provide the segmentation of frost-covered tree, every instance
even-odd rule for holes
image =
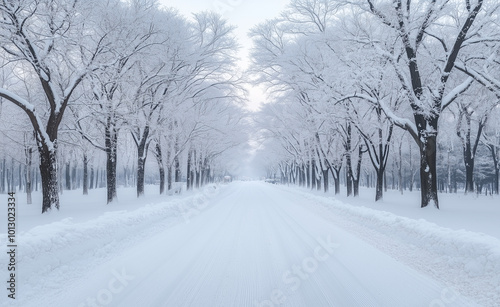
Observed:
[[[95,15],[102,7],[101,1],[66,1],[42,0],[40,1],[5,1],[0,4],[0,12],[2,23],[0,30],[1,55],[8,63],[2,68],[17,71],[17,78],[22,82],[30,83],[42,89],[43,96],[35,96],[30,93],[31,86],[27,86],[28,93],[17,93],[8,88],[1,88],[0,96],[20,107],[28,117],[35,133],[40,160],[39,164],[43,190],[42,213],[54,207],[59,208],[57,168],[57,152],[59,127],[74,91],[88,73],[103,64],[98,61],[110,51],[105,39],[107,33],[94,31]]]
[[[467,53],[462,50],[474,45],[474,48],[487,47],[487,39],[481,38],[485,34],[489,37],[489,27],[494,25],[499,3],[481,0],[473,1],[403,1],[399,0],[389,1],[358,0],[342,2],[353,9],[354,20],[350,32],[355,35],[351,39],[365,46],[369,46],[388,61],[392,66],[407,96],[407,102],[412,110],[412,119],[395,115],[392,109],[381,101],[385,113],[399,126],[408,130],[419,146],[421,158],[420,163],[421,203],[422,208],[432,203],[438,208],[436,160],[437,139],[439,118],[444,109],[469,88],[473,81],[473,77],[459,76],[459,71],[455,67]]]

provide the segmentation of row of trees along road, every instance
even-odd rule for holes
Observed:
[[[135,144],[137,196],[144,194],[145,162],[150,151],[155,156],[160,176],[160,193],[172,188],[173,181],[181,181],[182,165],[187,167],[188,188],[200,186],[212,176],[216,165],[224,169],[224,152],[245,142],[246,136],[243,130],[243,113],[239,105],[244,94],[235,64],[237,46],[232,27],[217,14],[206,12],[195,14],[188,20],[173,10],[160,8],[156,1],[149,0],[119,1],[77,0],[65,1],[53,0],[23,1],[1,1],[0,52],[1,69],[0,92],[3,122],[1,128],[3,153],[16,157],[29,173],[34,159],[33,149],[38,150],[38,162],[43,195],[42,213],[54,207],[59,209],[60,178],[65,164],[68,179],[71,156],[79,155],[82,162],[84,195],[89,191],[89,165],[100,150],[106,155],[105,170],[108,203],[113,201],[117,194],[117,165],[119,154],[120,136],[129,135]],[[27,183],[37,176],[28,173],[24,176]]]
[[[329,171],[335,182],[335,191],[339,191],[340,168],[345,165],[347,193],[358,193],[361,168],[366,155],[376,175],[376,201],[383,197],[383,179],[391,151],[399,152],[399,158],[393,158],[394,163],[404,164],[401,144],[405,138],[411,138],[418,149],[421,207],[432,205],[438,208],[438,165],[439,150],[448,151],[448,175],[450,179],[454,165],[450,165],[449,152],[455,153],[453,146],[459,138],[465,167],[465,190],[474,191],[474,162],[481,147],[488,148],[482,155],[491,155],[495,174],[494,190],[498,193],[498,101],[500,97],[500,33],[499,24],[500,2],[492,0],[406,0],[292,0],[285,11],[278,17],[257,25],[251,32],[254,43],[252,72],[255,84],[265,84],[268,89],[270,103],[264,106],[258,119],[263,137],[274,141],[266,147],[282,177],[302,184],[307,182],[316,188],[322,180],[327,190]]]

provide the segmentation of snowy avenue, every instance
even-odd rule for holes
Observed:
[[[435,250],[419,241],[419,236],[440,235],[429,230],[422,234],[416,226],[403,241],[398,233],[407,232],[402,225],[396,227],[393,235],[383,232],[384,225],[362,221],[361,214],[345,214],[342,204],[332,205],[327,198],[262,182],[234,182],[226,186],[205,188],[203,192],[181,196],[170,201],[126,211],[109,212],[99,217],[87,217],[77,222],[65,221],[40,226],[27,231],[20,243],[24,248],[19,264],[24,283],[19,288],[19,306],[249,306],[371,306],[454,306],[494,306],[498,295],[486,298],[495,280],[482,277],[483,281],[471,286],[471,280],[456,280],[453,265],[430,260],[423,269],[421,265]],[[464,290],[477,297],[466,300],[460,293]],[[440,275],[443,267],[447,273],[439,276],[430,276],[435,267]],[[458,250],[454,256],[457,264],[464,252]],[[373,221],[384,216],[379,213],[372,216]],[[1,306],[16,306],[2,302]]]
[[[0,282],[0,307],[379,307],[500,307],[500,0],[4,0],[0,2]]]

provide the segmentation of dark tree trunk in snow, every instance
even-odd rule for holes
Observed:
[[[360,196],[359,195],[359,187],[361,171],[362,157],[364,151],[362,145],[360,145],[358,149],[358,160],[356,166],[356,174],[351,176],[353,179],[353,191],[354,197]]]
[[[71,180],[71,185],[72,189],[76,189],[77,187],[77,168],[76,170],[77,164],[75,163],[73,163]]]
[[[192,155],[192,151],[190,148],[188,152],[187,163],[187,172],[186,176],[187,182],[186,181],[187,189],[188,190],[190,190],[192,187],[192,176],[191,167]]]
[[[487,146],[490,150],[491,155],[493,164],[493,168],[495,173],[493,180],[493,184],[492,189],[493,193],[497,194],[498,196],[499,192],[499,181],[500,167],[497,155],[498,148],[493,144],[487,144]]]
[[[310,188],[311,186],[311,165],[310,167],[311,160],[307,161],[305,169],[305,180],[307,188]]]
[[[44,213],[51,209],[53,205],[57,209],[59,209],[59,202],[58,179],[57,169],[56,152],[56,148],[47,148],[47,145],[43,144],[39,144],[38,147],[40,159],[40,163],[39,167],[42,185],[42,213]]]
[[[420,166],[421,200],[421,208],[425,207],[430,204],[434,204],[435,207],[439,208],[438,198],[437,173],[436,160],[437,162],[436,141],[437,137],[436,134],[430,135],[425,134],[421,136],[422,143],[420,147]]]
[[[31,171],[32,163],[32,151],[33,151],[31,147],[30,147],[26,149],[26,186],[27,200],[27,204],[32,204],[32,169]]]
[[[195,188],[199,188],[199,174],[198,169],[199,171],[198,164],[198,159],[197,150],[195,150],[193,151],[192,168],[192,187]]]
[[[329,172],[328,174],[328,169],[322,171],[324,187],[324,192],[327,193],[329,189],[329,183],[328,178]]]
[[[174,170],[175,182],[180,182],[181,180],[181,173],[179,157],[179,147],[178,143],[179,143],[178,137],[176,137],[174,147]]]
[[[88,185],[89,182],[88,177],[88,157],[86,153],[84,153],[83,158],[83,195],[88,195],[88,190],[89,186]]]
[[[472,143],[471,136],[471,121],[472,111],[468,110],[467,105],[461,105],[461,107],[457,127],[457,133],[458,137],[462,140],[463,154],[464,161],[466,173],[466,182],[465,193],[474,192],[474,172],[475,156],[479,142],[481,137],[482,131],[486,123],[487,115],[480,119],[476,136],[476,138],[473,145]],[[463,118],[465,118],[465,133],[462,133],[461,128]]]
[[[117,163],[117,142],[118,132],[113,124],[110,123],[111,120],[108,116],[108,124],[105,128],[105,140],[106,162],[106,176],[107,198],[107,202],[108,204],[112,202],[116,199],[117,195],[116,177]]]
[[[203,186],[206,184],[207,170],[208,164],[208,160],[209,159],[205,158],[204,159],[201,171],[201,180],[200,185]]]
[[[196,188],[200,188],[201,184],[201,180],[203,164],[202,163],[202,154],[200,153],[197,165],[196,172]]]
[[[161,144],[157,140],[155,147],[155,154],[158,165],[159,170],[160,182],[160,195],[164,193],[165,187],[165,171],[163,163],[162,153]]]
[[[376,171],[377,174],[376,179],[376,192],[375,201],[378,201],[382,199],[383,197],[383,184],[384,172],[379,169],[379,170]]]
[[[316,168],[315,161],[313,158],[308,165],[310,169],[311,172],[309,173],[311,174],[310,181],[310,187],[312,190],[316,189]]]
[[[149,126],[146,125],[142,134],[138,140],[135,136],[134,139],[136,142],[138,152],[137,169],[137,197],[144,195],[145,173],[145,165],[149,143],[148,139],[149,135]]]
[[[375,144],[370,137],[359,130],[364,139],[370,159],[376,175],[376,185],[375,183],[376,190],[375,201],[380,201],[383,197],[384,185],[385,169],[386,167],[390,149],[390,143],[392,136],[394,126],[392,122],[389,123],[388,129],[385,138],[382,127],[383,122],[382,117],[382,109],[376,106],[375,110],[378,118],[379,128],[377,128],[377,141]]]
[[[96,169],[95,182],[95,187],[96,189],[99,188],[99,168]]]
[[[336,167],[331,166],[330,169],[332,176],[334,180],[334,192],[335,194],[339,194],[340,192],[340,175],[341,167],[336,168]]]
[[[403,168],[402,149],[402,141],[399,145],[399,150],[398,175],[398,187],[401,194],[403,194],[403,171],[402,173]]]
[[[22,191],[23,182],[22,179],[22,166],[23,165],[19,164],[18,169],[18,191]]]
[[[346,126],[346,140],[345,144],[346,156],[346,188],[347,196],[351,196],[352,194],[352,189],[353,185],[352,178],[352,167],[351,154],[352,144],[351,146],[352,138],[352,131],[351,124],[349,121]]]
[[[470,151],[466,148],[464,148],[464,161],[466,174],[465,179],[465,192],[467,193],[472,192],[470,193],[474,192],[474,178],[473,174],[474,170],[474,158],[470,155]]]
[[[90,171],[90,178],[89,189],[93,189],[94,187],[94,170],[93,166],[91,166]]]
[[[71,167],[70,168],[70,163],[68,160],[65,165],[65,189],[67,190],[71,190],[71,175],[70,171]]]
[[[6,161],[5,156],[2,161],[1,177],[0,180],[1,180],[0,185],[0,193],[5,193],[6,187]]]

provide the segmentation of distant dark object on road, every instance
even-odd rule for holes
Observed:
[[[279,180],[268,178],[269,179],[265,179],[265,182],[274,184],[278,184],[279,182]]]

